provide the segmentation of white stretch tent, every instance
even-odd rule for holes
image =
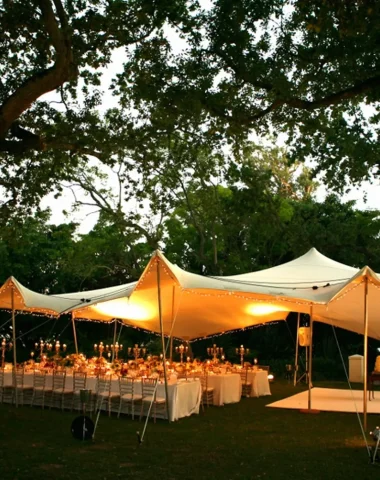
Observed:
[[[20,311],[43,314],[49,316],[58,316],[82,305],[87,305],[108,299],[118,298],[122,295],[127,297],[132,292],[136,284],[136,281],[129,284],[90,291],[81,292],[59,295],[46,295],[35,292],[25,287],[13,277],[10,277],[0,289],[0,308],[4,309],[8,309],[12,311],[13,348],[14,366],[17,362],[16,347],[16,335],[15,312]],[[72,318],[74,339],[76,351],[78,354],[78,348],[74,318]]]
[[[277,320],[285,320],[290,311],[311,314],[311,322],[317,320],[363,334],[365,338],[365,357],[367,357],[367,335],[380,340],[380,323],[377,313],[380,309],[380,298],[377,291],[380,287],[380,277],[367,266],[361,270],[336,262],[321,254],[314,248],[304,255],[288,263],[262,271],[227,277],[205,277],[187,272],[170,263],[160,251],[155,252],[138,282],[122,286],[88,292],[80,292],[64,295],[46,296],[30,291],[11,278],[0,290],[0,308],[12,308],[14,325],[14,310],[40,311],[49,314],[58,314],[71,311],[73,318],[94,319],[108,322],[117,318],[130,325],[188,340],[205,337],[214,334]],[[366,379],[364,380],[364,403],[366,403]],[[310,366],[312,354],[310,348]]]
[[[151,331],[160,332],[157,301],[158,275],[159,271],[162,306],[163,329],[165,334],[188,340],[277,320],[285,320],[289,312],[309,313],[312,305],[314,309],[314,319],[360,333],[364,333],[363,320],[365,278],[369,278],[369,292],[371,306],[369,310],[369,335],[375,338],[380,338],[380,324],[377,319],[376,311],[380,308],[380,298],[373,294],[380,284],[379,277],[367,267],[361,270],[340,263],[330,259],[312,248],[309,252],[288,263],[261,271],[227,277],[206,277],[187,272],[169,262],[161,252],[155,252],[136,286],[128,298],[120,298],[72,310],[75,318],[103,320],[108,321],[114,318],[119,318],[126,324],[146,329]]]
[[[130,295],[134,288],[137,282],[133,282],[128,284],[118,286],[95,290],[56,295],[48,295],[35,292],[24,286],[13,277],[10,277],[0,288],[0,308],[12,310],[12,291],[13,293],[13,306],[16,311],[22,311],[34,313],[42,313],[48,316],[57,316],[61,314],[84,305],[90,305],[97,302]]]
[[[159,272],[162,303],[163,330],[165,334],[188,340],[277,320],[285,320],[289,312],[309,313],[312,305],[314,319],[359,333],[364,333],[364,292],[366,283],[368,290],[368,335],[380,340],[380,321],[377,314],[380,309],[380,298],[379,294],[380,280],[377,274],[366,266],[361,270],[333,261],[313,248],[299,258],[281,265],[261,271],[226,277],[207,277],[187,272],[168,261],[160,251],[155,252],[138,282],[96,290],[57,295],[44,295],[29,290],[12,277],[0,288],[0,308],[12,309],[12,290],[14,294],[14,310],[38,312],[56,316],[71,311],[74,318],[104,321],[111,321],[117,318],[127,324],[160,333],[157,294]]]

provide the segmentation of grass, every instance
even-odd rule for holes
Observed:
[[[142,446],[138,445],[136,431],[142,429],[143,424],[125,417],[120,419],[101,415],[95,441],[82,442],[73,438],[70,431],[71,422],[76,417],[75,413],[27,407],[16,408],[9,405],[0,405],[0,479],[27,479],[49,477],[53,479],[108,480],[122,479],[169,480],[219,479],[223,480],[242,479],[306,480],[311,479],[377,479],[380,473],[377,465],[370,465],[356,415],[322,412],[317,415],[302,414],[297,411],[266,408],[265,405],[303,390],[304,386],[294,387],[283,382],[277,382],[272,385],[272,397],[244,399],[237,404],[208,408],[204,414],[182,419],[174,423],[159,421],[155,424],[150,421]],[[380,423],[377,416],[369,416],[369,427],[373,427]]]

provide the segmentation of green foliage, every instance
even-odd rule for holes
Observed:
[[[289,148],[287,156],[292,162],[312,159],[317,164],[314,173],[322,171],[329,185],[341,192],[350,179],[357,183],[378,170],[379,30],[379,2],[284,1],[218,0],[206,6],[195,0],[124,1],[116,0],[45,0],[37,7],[22,0],[1,3],[0,28],[3,33],[0,43],[0,185],[6,193],[2,217],[15,210],[31,208],[47,193],[54,189],[60,190],[62,181],[75,181],[85,171],[90,157],[107,166],[121,165],[129,172],[138,172],[138,179],[128,172],[124,174],[125,195],[142,201],[149,197],[154,214],[159,214],[173,202],[180,177],[175,173],[180,165],[185,166],[188,174],[209,180],[218,163],[213,155],[229,145],[237,161],[246,147],[246,140],[253,131],[259,138],[283,134]],[[281,168],[282,188],[306,198],[312,188],[310,177],[300,178],[297,186],[286,183],[287,169]],[[163,236],[159,235],[150,241],[157,245]],[[209,151],[199,156],[199,146]],[[108,75],[117,63],[116,74]],[[289,215],[290,210],[284,206],[283,214]]]

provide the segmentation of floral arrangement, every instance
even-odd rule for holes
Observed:
[[[62,364],[65,367],[71,367],[75,370],[80,371],[85,371],[87,364],[86,357],[82,354],[70,354],[63,359]]]

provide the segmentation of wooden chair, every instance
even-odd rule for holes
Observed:
[[[32,401],[33,393],[33,385],[24,385],[24,376],[25,372],[23,367],[18,367],[12,370],[13,384],[13,394],[12,403],[16,404],[16,395],[17,397],[17,404],[25,405],[26,404],[30,405]]]
[[[74,408],[76,410],[80,410],[82,407],[82,405],[80,397],[80,390],[82,390],[86,389],[87,378],[87,374],[83,372],[74,372],[73,375],[73,386],[71,406],[71,412]],[[90,412],[92,410],[91,406],[90,408]]]
[[[252,387],[252,383],[248,381],[248,367],[245,367],[239,371],[240,376],[241,380],[242,392],[242,396],[249,397],[250,397]]]
[[[56,406],[63,410],[64,408],[64,401],[66,381],[66,371],[56,371],[56,369],[53,373],[53,382],[52,391],[50,399],[50,409]]]
[[[153,411],[153,415],[154,423],[156,423],[157,412],[165,414],[166,408],[166,399],[163,397],[157,397],[157,385],[158,379],[146,378],[142,378],[142,398],[140,416],[140,421],[142,417],[144,412],[144,407],[150,407],[150,404],[152,404]]]
[[[33,389],[33,393],[32,397],[31,406],[40,405],[44,409],[46,400],[49,402],[52,392],[52,388],[46,388],[46,372],[34,372]]]
[[[201,405],[204,412],[204,405],[208,406],[213,405],[214,399],[214,389],[213,387],[209,387],[208,382],[208,374],[206,370],[203,375],[200,378],[202,392],[201,401]]]
[[[14,389],[13,385],[5,385],[5,372],[4,368],[0,368],[0,403],[12,403],[13,395],[13,389]]]
[[[116,404],[119,408],[120,394],[116,392],[111,392],[111,387],[112,375],[99,375],[97,380],[96,401],[96,410],[101,410],[105,406],[108,411],[109,416],[111,415],[111,411]]]
[[[118,419],[122,410],[125,405],[126,407],[126,413],[129,414],[129,406],[131,410],[132,420],[134,420],[135,406],[135,402],[141,402],[143,397],[142,394],[136,394],[134,391],[135,387],[134,382],[135,384],[135,379],[130,377],[125,378],[121,377],[119,379],[119,388],[120,400],[118,414]]]

